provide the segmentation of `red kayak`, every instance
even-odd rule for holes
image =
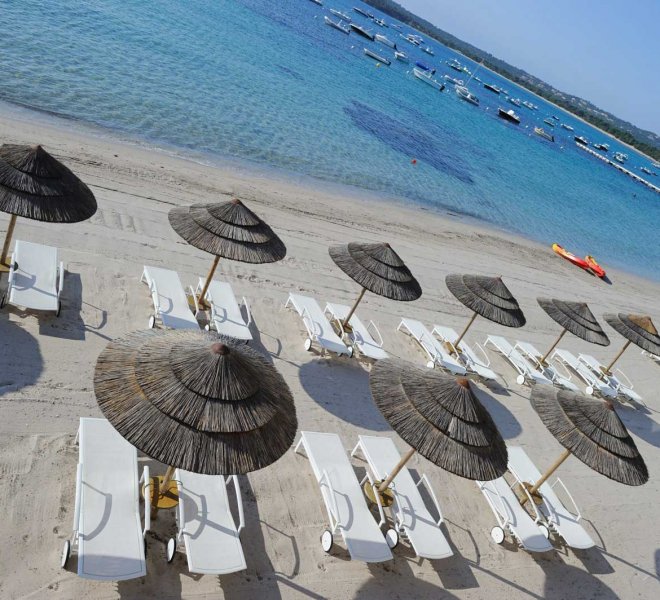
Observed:
[[[552,246],[553,251],[563,258],[569,261],[579,267],[587,271],[591,271],[591,267],[589,263],[585,260],[575,255],[568,251],[555,242]]]
[[[606,274],[605,270],[599,265],[593,256],[587,255],[585,258],[585,260],[589,266],[589,268],[594,274],[600,278],[605,278]]]

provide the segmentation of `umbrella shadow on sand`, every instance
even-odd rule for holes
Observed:
[[[19,324],[10,320],[7,313],[3,311],[0,315],[0,348],[3,359],[2,371],[0,375],[0,397],[6,393],[16,391],[24,387],[32,385],[37,381],[43,369],[43,358],[39,346],[38,341]]]
[[[387,431],[391,429],[376,407],[372,399],[369,384],[369,375],[360,365],[349,362],[350,359],[339,358],[313,360],[303,364],[298,372],[301,385],[310,398],[327,411],[342,420],[353,425],[373,431]]]
[[[509,409],[492,395],[486,392],[483,388],[473,384],[472,387],[477,397],[488,411],[491,415],[504,439],[512,439],[521,434],[522,430],[520,423]]]
[[[627,429],[637,437],[642,439],[647,443],[655,447],[660,447],[660,424],[650,416],[646,414],[642,414],[641,411],[625,410],[617,410],[617,414],[624,423]]]

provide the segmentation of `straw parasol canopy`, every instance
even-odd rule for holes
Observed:
[[[17,216],[34,220],[53,223],[76,223],[90,218],[97,211],[97,202],[91,190],[76,175],[39,145],[31,146],[5,144],[0,147],[0,211],[12,214],[3,248],[0,262],[5,263]]]
[[[462,303],[473,311],[473,315],[467,326],[453,345],[456,348],[478,315],[505,326],[518,328],[524,326],[526,322],[524,315],[518,303],[500,277],[494,277],[465,274],[448,274],[446,278],[446,284],[451,293]]]
[[[393,300],[402,301],[413,301],[421,297],[422,293],[421,287],[401,258],[391,247],[388,243],[359,243],[353,242],[345,245],[336,245],[329,248],[330,257],[340,269],[361,286],[362,290],[344,322],[347,324],[362,298],[366,290]]]
[[[542,363],[557,345],[567,331],[588,342],[604,346],[609,345],[610,341],[586,303],[545,298],[537,298],[537,302],[548,315],[563,328],[562,332],[543,358]]]
[[[296,410],[290,390],[279,372],[255,350],[230,338],[189,330],[147,330],[130,333],[109,343],[98,358],[94,376],[94,389],[99,406],[106,417],[125,439],[149,456],[170,466],[208,475],[247,473],[266,467],[281,457],[292,444],[297,428]]]
[[[268,225],[238,199],[233,199],[227,202],[199,204],[183,207],[173,207],[168,215],[171,226],[188,243],[215,256],[213,265],[208,275],[200,297],[203,300],[220,258],[255,264],[270,263],[282,260],[286,255],[286,246]]]
[[[373,400],[385,418],[393,428],[412,448],[378,489],[382,493],[403,466],[416,451],[441,468],[465,478],[486,481],[501,477],[507,469],[508,459],[506,445],[490,415],[475,395],[468,380],[445,375],[433,370],[423,369],[400,360],[386,359],[377,362],[370,373],[370,387]]]
[[[608,313],[603,316],[604,320],[619,333],[628,340],[625,344],[622,349],[606,369],[608,373],[612,367],[631,343],[633,343],[650,353],[656,355],[660,355],[660,336],[650,317],[643,315],[628,314],[620,313],[616,314]]]
[[[609,401],[603,401],[568,391],[546,386],[535,386],[532,391],[531,402],[541,419],[548,429],[566,450],[530,491],[533,494],[571,453],[589,467],[611,479],[630,486],[637,486],[646,483],[649,477],[648,470],[634,442]]]

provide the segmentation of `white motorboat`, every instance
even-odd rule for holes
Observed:
[[[364,54],[369,57],[381,63],[389,66],[392,62],[390,60],[384,57],[383,57],[369,49],[365,48],[364,49]]]
[[[561,127],[569,131],[574,131],[574,128],[571,126],[564,123],[561,123]]]
[[[534,133],[539,136],[551,142],[554,142],[554,136],[545,131],[543,128],[535,127],[534,129]]]
[[[398,60],[404,63],[408,63],[409,59],[407,55],[403,52],[399,51],[395,51],[394,55],[396,60]]]
[[[447,63],[449,67],[457,71],[462,72],[463,70],[463,66],[455,59],[451,60],[453,61],[448,61]]]
[[[463,80],[460,80],[453,77],[449,75],[444,75],[443,78],[445,81],[451,84],[459,86],[464,86],[465,84]]]
[[[456,94],[462,99],[472,104],[477,106],[479,105],[479,101],[476,95],[472,94],[468,89],[468,88],[462,85],[456,85],[455,90]]]
[[[396,44],[390,40],[385,36],[380,34],[376,34],[375,36],[375,40],[379,42],[392,48],[396,49]]]
[[[521,107],[522,104],[520,99],[516,98],[508,98],[509,102],[514,105],[518,107]]]
[[[327,16],[324,16],[324,20],[326,24],[345,34],[350,34],[350,27],[343,25],[341,21],[337,22],[334,21]]]
[[[329,9],[330,14],[331,13],[340,19],[340,20],[345,21],[349,23],[351,22],[351,18],[347,15],[338,10],[334,9]]]
[[[428,46],[423,48],[422,47],[422,51],[432,56],[434,56],[435,55],[432,49]]]
[[[323,6],[323,4],[322,0],[310,0],[314,3],[320,6]]]
[[[506,110],[502,108],[498,108],[498,116],[503,119],[516,124],[520,124],[520,117],[515,113],[513,109]]]
[[[381,27],[387,27],[387,26],[386,22],[382,19],[374,18],[373,20],[375,24],[379,25]]]
[[[426,72],[422,70],[415,67],[413,69],[413,73],[416,78],[433,87],[439,91],[443,91],[445,88],[444,84],[434,79],[430,72]]]

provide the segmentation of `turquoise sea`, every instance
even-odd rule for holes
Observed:
[[[593,253],[604,266],[615,266],[660,280],[660,196],[576,148],[573,135],[584,135],[591,142],[606,142],[631,156],[625,167],[637,172],[650,161],[484,69],[477,70],[477,76],[539,106],[538,111],[515,107],[472,80],[469,88],[481,98],[479,108],[458,100],[451,87],[443,94],[414,79],[409,72],[416,59],[437,68],[437,79],[446,74],[465,78],[446,65],[454,57],[474,72],[476,65],[434,41],[427,42],[436,55],[431,57],[401,38],[395,29],[380,27],[351,10],[354,5],[379,13],[355,0],[326,0],[323,8],[308,0],[213,0],[201,1],[60,0],[56,1],[4,0],[0,2],[0,100],[93,124],[150,143],[221,158],[249,160],[301,174],[355,186],[434,209],[462,213],[549,244],[556,241],[579,254]],[[393,60],[393,49],[352,34],[345,35],[323,24],[329,8],[342,10],[358,23],[393,40],[412,58],[409,66]],[[533,134],[533,127],[552,115],[575,128],[575,134],[556,126],[554,145]],[[523,120],[518,127],[497,118],[497,107],[513,108]],[[389,68],[363,55],[365,46],[394,61]],[[660,177],[643,176],[658,185]]]

